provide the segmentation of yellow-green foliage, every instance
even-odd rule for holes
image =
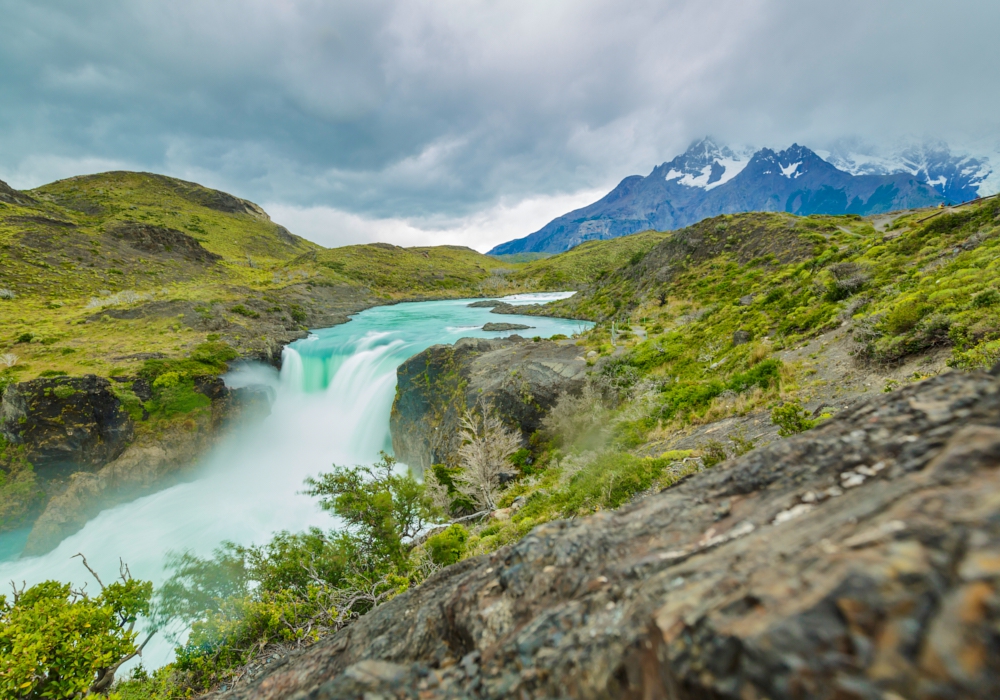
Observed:
[[[138,617],[149,613],[152,583],[132,580],[111,583],[96,597],[72,592],[69,585],[48,581],[15,594],[12,600],[0,595],[0,697],[28,699],[83,697],[103,674],[104,670],[113,667],[136,651],[138,633],[131,628]]]
[[[648,231],[604,241],[588,241],[566,252],[530,262],[511,276],[515,279],[535,285],[540,289],[553,290],[578,289],[591,285],[643,255],[655,245],[671,234],[663,232]]]
[[[796,217],[784,214],[752,214],[718,217],[674,233],[571,299],[551,305],[553,314],[584,316],[599,322],[585,343],[602,354],[611,352],[613,339],[627,348],[620,358],[604,365],[604,379],[621,394],[641,385],[647,389],[643,415],[616,424],[616,443],[625,448],[641,444],[650,430],[663,421],[699,419],[722,393],[776,397],[782,367],[767,355],[850,322],[859,363],[894,363],[939,345],[952,347],[952,365],[962,368],[989,367],[1000,358],[1000,202],[996,199],[929,218],[928,210],[901,217],[887,234],[875,230],[870,222],[859,217]],[[627,331],[639,325],[649,334],[644,342]]]
[[[25,517],[40,500],[42,493],[36,482],[33,466],[25,457],[26,447],[11,445],[0,435],[0,531],[17,527]]]
[[[772,409],[771,416],[772,422],[779,427],[778,435],[786,437],[811,429],[817,424],[818,420],[810,418],[808,412],[797,402],[789,402]]]
[[[433,562],[441,566],[447,566],[460,560],[465,553],[468,539],[468,531],[462,524],[453,524],[442,531],[428,538],[426,542],[426,547]]]
[[[365,244],[324,250],[305,256],[329,271],[329,279],[370,286],[391,296],[414,297],[431,292],[444,296],[469,296],[478,294],[478,284],[490,276],[493,270],[511,267],[468,248],[457,246],[445,246],[414,248],[403,248],[386,244]]]
[[[208,338],[209,331],[195,321],[223,316],[228,327],[258,337],[255,323],[307,323],[306,305],[322,308],[332,295],[341,300],[332,304],[338,313],[352,305],[357,308],[377,300],[457,297],[521,291],[520,282],[507,282],[512,269],[518,267],[464,248],[450,246],[406,249],[379,243],[328,250],[289,233],[252,203],[195,184],[147,173],[114,172],[63,180],[28,192],[34,203],[22,205],[0,203],[0,354],[16,354],[18,380],[52,373],[109,375],[139,369],[137,355],[156,353],[177,359]],[[167,228],[204,249],[202,257],[187,255],[170,245],[157,250],[137,247],[119,237],[123,226]],[[480,289],[484,280],[492,280],[489,290]]]

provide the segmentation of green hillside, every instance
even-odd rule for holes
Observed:
[[[566,252],[532,261],[511,277],[515,280],[547,290],[581,289],[596,283],[634,258],[640,257],[670,234],[662,232],[648,231],[614,239],[602,241],[588,241]]]
[[[113,172],[67,179],[22,193],[0,185],[0,352],[9,368],[0,367],[7,381],[29,379],[39,375],[132,372],[149,357],[182,357],[205,340],[223,340],[244,355],[266,357],[308,328],[342,323],[348,314],[390,299],[476,296],[499,262],[469,249],[453,247],[403,249],[381,243],[328,250],[295,235],[272,221],[258,205],[196,184],[148,173]],[[508,288],[502,277],[490,289]]]

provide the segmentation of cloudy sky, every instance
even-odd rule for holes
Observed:
[[[26,189],[63,177],[112,169],[145,169],[193,180],[260,202],[281,224],[326,245],[382,240],[404,245],[459,242],[481,250],[532,232],[559,214],[595,200],[628,174],[645,174],[707,133],[724,142],[782,147],[795,141],[820,149],[848,136],[876,146],[906,136],[943,139],[971,149],[993,147],[999,140],[1000,3],[993,0],[654,0],[354,0],[0,0],[0,179]]]

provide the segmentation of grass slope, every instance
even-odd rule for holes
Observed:
[[[560,402],[546,420],[546,429],[533,437],[529,457],[519,461],[520,476],[501,497],[500,506],[522,505],[508,516],[471,527],[464,556],[486,553],[522,537],[540,522],[613,508],[649,488],[665,488],[679,478],[785,434],[807,429],[855,398],[925,378],[950,366],[959,369],[988,368],[1000,360],[1000,199],[951,210],[906,212],[894,217],[803,217],[760,213],[718,217],[670,234],[571,298],[553,305],[555,314],[588,317],[599,324],[576,343],[596,352],[589,393]],[[799,402],[817,406],[815,413],[803,411]]]
[[[148,173],[113,172],[59,181],[26,193],[0,187],[0,356],[13,365],[3,372],[6,381],[60,373],[134,373],[149,356],[184,357],[204,341],[223,340],[245,355],[267,356],[280,344],[300,335],[305,328],[341,323],[348,314],[387,300],[479,295],[479,286],[500,263],[466,248],[446,247],[406,249],[380,244],[326,250],[289,232],[253,203],[196,184]]]

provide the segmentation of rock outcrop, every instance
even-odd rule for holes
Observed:
[[[134,433],[133,421],[114,392],[110,380],[92,375],[82,377],[38,379],[10,385],[4,392],[0,404],[0,432],[11,444],[28,446],[27,457],[40,475],[81,469],[92,470],[117,458],[132,440]]]
[[[205,249],[198,240],[187,234],[174,229],[137,222],[124,222],[110,230],[113,236],[122,240],[135,249],[143,252],[164,255],[173,255],[193,262],[213,263],[219,261],[223,257]]]
[[[816,429],[765,447],[696,475],[670,489],[615,511],[541,525],[520,541],[494,553],[450,566],[329,638],[278,665],[261,680],[223,695],[242,700],[365,698],[631,698],[712,699],[787,698],[920,700],[1000,697],[1000,382],[992,375],[950,373],[858,405]]]
[[[582,390],[587,366],[580,350],[572,341],[530,341],[515,335],[505,339],[492,340],[464,338],[451,345],[436,345],[406,361],[397,369],[397,390],[390,421],[390,427],[395,455],[412,468],[423,470],[436,463],[452,463],[460,444],[459,425],[462,412],[482,399],[492,406],[510,426],[519,429],[525,438],[540,427],[542,419],[563,391],[576,392]]]
[[[497,332],[517,330],[526,330],[534,327],[522,324],[502,323],[491,323],[493,322],[484,324],[483,329],[484,331],[493,332]]]
[[[197,465],[198,459],[222,438],[228,428],[238,423],[260,420],[270,414],[270,406],[274,399],[273,390],[264,386],[251,386],[229,390],[218,377],[201,377],[197,384],[197,389],[212,400],[211,416],[206,424],[196,424],[195,429],[179,426],[156,436],[142,436],[127,447],[121,455],[95,472],[79,471],[70,475],[66,486],[49,501],[30,531],[23,554],[27,556],[43,554],[52,550],[65,538],[80,530],[90,520],[106,509],[162,489],[190,477]]]

